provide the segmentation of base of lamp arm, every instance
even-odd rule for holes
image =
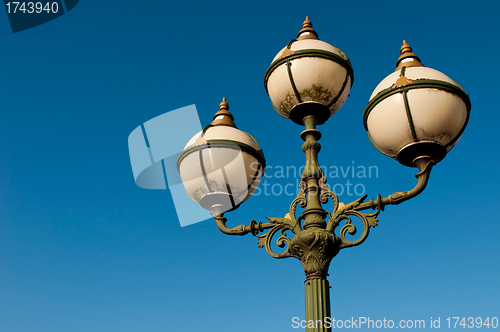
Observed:
[[[223,213],[214,216],[215,221],[217,226],[222,233],[229,235],[245,235],[250,233],[256,236],[260,232],[262,232],[267,229],[274,227],[275,225],[268,223],[264,223],[260,222],[258,223],[254,220],[251,221],[250,225],[240,225],[229,229],[226,225],[227,219],[225,218]]]
[[[372,209],[376,209],[378,208],[382,210],[387,205],[397,205],[403,202],[413,198],[420,194],[426,187],[428,183],[430,176],[431,171],[435,163],[430,157],[425,156],[417,158],[414,161],[415,167],[416,165],[420,172],[415,175],[417,179],[417,184],[412,190],[408,191],[400,192],[396,192],[388,196],[383,198],[379,194],[377,200],[370,199],[370,201],[358,205],[355,209],[359,211],[371,208]]]

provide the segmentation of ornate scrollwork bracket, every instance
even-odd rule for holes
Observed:
[[[330,262],[338,253],[342,249],[359,245],[367,239],[370,229],[378,225],[377,217],[387,204],[395,205],[414,197],[424,190],[428,182],[431,169],[434,163],[430,158],[424,157],[414,161],[420,172],[415,176],[418,180],[417,184],[412,190],[403,192],[396,192],[384,198],[379,194],[376,200],[371,199],[365,203],[366,195],[346,205],[340,204],[337,195],[328,188],[326,178],[320,169],[317,183],[320,203],[324,205],[331,199],[333,206],[332,212],[324,211],[327,221],[325,229],[312,224],[302,225],[304,218],[304,212],[300,217],[296,216],[297,205],[305,209],[307,205],[309,189],[306,181],[302,180],[299,185],[300,190],[298,195],[291,203],[289,212],[284,218],[275,218],[265,217],[270,221],[266,223],[253,221],[248,225],[240,225],[233,228],[228,228],[223,213],[213,213],[218,227],[223,233],[231,235],[244,235],[250,233],[259,238],[258,247],[264,247],[270,256],[278,259],[290,257],[294,257],[300,260],[308,279],[326,278]],[[358,230],[352,222],[352,216],[360,219],[363,225],[362,234],[355,240],[350,240],[346,238],[347,233],[353,236],[357,234]],[[286,248],[283,252],[277,253],[272,250],[272,239],[276,234],[280,234],[275,243],[280,248]],[[374,213],[365,213],[359,212],[366,209],[374,209]],[[337,236],[336,231],[342,221],[345,221]],[[293,232],[294,236],[288,238],[287,231]],[[267,233],[259,234],[268,229]]]
[[[289,230],[295,234],[299,234],[302,230],[301,224],[302,216],[297,219],[296,212],[297,205],[303,208],[306,206],[307,201],[305,191],[306,185],[304,181],[301,181],[299,185],[300,190],[297,196],[291,204],[289,212],[285,218],[272,218],[266,217],[270,222],[271,224],[276,225],[267,233],[262,235],[258,235],[259,240],[258,245],[260,247],[265,247],[266,251],[274,258],[278,258],[295,257],[300,259],[298,255],[292,251],[291,239],[284,233]],[[275,243],[281,248],[286,247],[285,252],[278,254],[274,253],[271,247],[272,239],[279,229],[280,233],[280,236]]]
[[[378,225],[376,218],[382,209],[378,208],[374,213],[367,214],[356,211],[356,208],[366,199],[367,195],[364,196],[351,203],[342,206],[338,199],[337,195],[326,186],[327,180],[323,173],[319,181],[321,192],[320,200],[322,204],[328,203],[328,198],[331,198],[334,207],[332,213],[327,212],[328,222],[326,229],[327,232],[334,234],[336,229],[343,220],[345,220],[345,225],[340,230],[339,235],[341,243],[338,250],[358,245],[364,242],[368,236],[370,227],[374,227]],[[356,236],[357,230],[351,219],[352,216],[359,218],[363,223],[364,228],[362,234],[358,239],[353,241],[346,238],[346,233]]]
[[[341,222],[341,221],[345,220],[345,225],[340,230],[339,235],[342,241],[340,248],[341,249],[348,247],[357,246],[365,241],[369,234],[370,227],[374,227],[378,225],[377,215],[382,211],[379,207],[374,213],[369,214],[361,213],[355,209],[366,199],[367,195],[364,196],[353,202],[340,208],[332,214],[329,214],[329,222],[327,227],[327,231],[334,232]],[[361,235],[357,240],[351,241],[346,238],[346,233],[356,236],[357,230],[351,219],[352,215],[358,218],[363,222],[363,231]]]
[[[305,183],[301,182],[299,186],[301,190],[290,206],[290,212],[283,218],[275,218],[265,217],[270,221],[267,223],[257,222],[253,220],[248,226],[244,225],[240,225],[230,229],[226,225],[227,220],[222,213],[214,215],[218,228],[225,234],[232,235],[245,235],[250,233],[259,238],[258,247],[264,247],[270,256],[276,258],[299,257],[291,251],[291,239],[286,235],[286,231],[290,231],[296,234],[302,231],[300,223],[302,217],[296,218],[296,209],[299,204],[303,209],[306,205]],[[277,246],[283,249],[286,245],[285,251],[279,254],[274,252],[271,247],[272,239],[279,231],[280,236],[276,241]],[[258,235],[266,229],[270,229],[267,233]]]

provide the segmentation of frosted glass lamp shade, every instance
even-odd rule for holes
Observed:
[[[297,40],[293,40],[275,56],[265,75],[264,84],[276,112],[282,116],[302,125],[304,116],[311,114],[317,117],[320,125],[338,111],[346,101],[353,82],[353,72],[349,61],[343,52],[337,48],[325,42],[319,40],[308,19],[307,18]]]
[[[213,124],[223,119],[224,115],[216,114],[214,122],[192,138],[187,144],[177,161],[177,166],[185,189],[190,198],[204,208],[210,211],[214,206],[218,206],[218,212],[225,212],[236,208],[254,193],[265,171],[265,159],[262,151],[256,140],[250,135],[232,126],[225,124]]]
[[[407,166],[413,166],[414,159],[423,156],[429,156],[436,162],[440,162],[459,140],[468,122],[471,106],[469,98],[460,85],[439,71],[419,65],[408,67],[404,67],[404,59],[400,69],[386,77],[376,88],[371,96],[363,117],[364,126],[373,145],[381,152]]]

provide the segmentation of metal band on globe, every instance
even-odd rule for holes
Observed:
[[[183,160],[189,155],[193,153],[204,149],[213,148],[227,148],[236,150],[240,150],[249,154],[257,159],[262,166],[264,171],[266,167],[266,161],[263,154],[262,150],[258,150],[244,143],[239,142],[235,141],[225,140],[214,140],[206,141],[206,143],[190,147],[184,150],[179,156],[177,160],[177,169],[180,170],[180,165]]]
[[[275,69],[288,61],[306,57],[317,58],[321,58],[333,61],[339,64],[346,69],[348,74],[351,78],[351,87],[353,84],[354,76],[352,68],[349,61],[341,56],[332,52],[324,50],[314,49],[302,49],[304,50],[292,51],[293,53],[285,57],[275,60],[267,70],[265,74],[264,83],[265,88],[267,93],[268,93],[267,83],[270,76]]]

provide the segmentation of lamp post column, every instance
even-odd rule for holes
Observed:
[[[306,165],[302,177],[302,188],[307,196],[306,209],[302,212],[303,224],[303,230],[297,233],[291,240],[291,250],[301,261],[307,278],[305,282],[305,304],[306,332],[330,332],[331,328],[326,326],[330,318],[330,307],[329,284],[326,278],[331,259],[339,252],[341,241],[334,233],[326,231],[326,224],[325,219],[327,214],[320,203],[325,203],[326,197],[323,197],[320,182],[323,175],[318,160],[318,154],[321,147],[318,141],[322,135],[316,128],[317,120],[315,116],[309,115],[304,118],[305,130],[300,134],[304,142],[302,149],[306,156]]]
[[[306,331],[309,332],[330,332],[331,330],[328,324],[331,322],[330,300],[329,289],[329,282],[326,278],[306,280],[305,285]]]
[[[314,230],[319,228],[324,229],[326,228],[326,223],[324,220],[326,216],[326,211],[322,208],[320,200],[320,193],[319,179],[321,178],[322,172],[318,161],[318,157],[321,147],[320,143],[318,141],[321,137],[321,133],[316,129],[317,119],[315,116],[309,115],[304,118],[305,129],[301,134],[301,138],[306,142],[302,145],[302,149],[306,156],[306,164],[302,176],[302,181],[305,182],[305,192],[307,196],[307,205],[302,215],[304,219],[303,228]]]

